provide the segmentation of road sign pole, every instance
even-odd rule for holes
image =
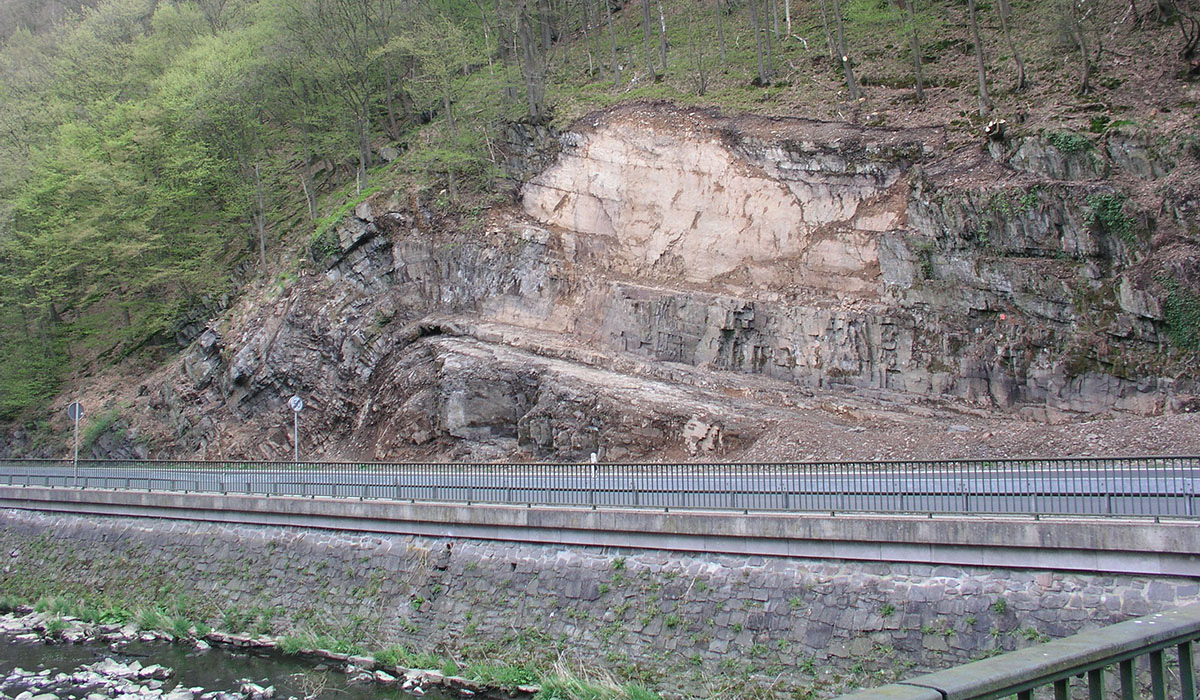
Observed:
[[[288,404],[294,412],[293,434],[294,448],[294,463],[298,465],[299,447],[298,422],[298,417],[304,406],[303,399],[298,395],[294,395],[289,399]]]
[[[78,486],[78,462],[79,440],[79,423],[84,414],[84,410],[82,404],[76,401],[68,405],[67,410],[68,416],[73,421],[74,429],[73,475],[73,485]]]

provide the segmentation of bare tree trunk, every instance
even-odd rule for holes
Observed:
[[[768,31],[764,28],[764,36],[766,48],[766,77],[768,82],[773,79],[774,75],[773,50],[772,32]],[[778,29],[777,15],[774,0],[765,0],[764,13],[764,24],[769,7],[770,12],[775,15],[774,26],[774,32],[777,37]]]
[[[716,7],[717,29],[720,48],[721,61],[723,65],[727,62],[727,49],[723,17],[725,11],[721,0],[716,0]]]
[[[596,57],[600,78],[605,78],[605,70],[602,58],[603,51],[602,44],[602,19],[599,12],[599,8],[594,4],[593,0],[588,0],[589,10],[594,19],[593,30],[595,45]],[[606,4],[608,0],[600,0]]]
[[[313,157],[309,137],[307,120],[302,118],[301,134],[304,156],[304,165],[300,178],[302,189],[306,203],[306,207],[310,221],[315,221],[317,217],[316,198],[311,173]]]
[[[357,192],[360,193],[368,187],[368,171],[371,166],[370,131],[369,118],[367,114],[368,106],[363,104],[363,114],[358,118],[359,144],[359,164],[357,176]]]
[[[785,20],[786,36],[792,36],[792,21],[790,4],[791,0],[785,0],[784,4],[785,10]]]
[[[917,0],[895,0],[907,14],[907,18],[909,26],[909,40],[914,69],[915,93],[915,98],[918,102],[924,100],[923,71],[921,48],[914,5]]]
[[[1017,71],[1017,78],[1014,90],[1021,91],[1025,89],[1026,83],[1025,67],[1017,46],[1012,38],[1010,29],[1011,7],[1008,0],[998,0],[1001,26],[1005,41],[1012,55]]]
[[[523,0],[518,20],[518,39],[522,53],[522,65],[526,87],[527,104],[531,120],[535,123],[543,123],[545,119],[545,74],[542,63],[543,55],[539,50],[539,44],[535,37],[529,5],[537,0]]]
[[[833,36],[828,20],[828,14],[826,4],[826,0],[819,0],[822,22],[830,58],[835,64],[840,63],[838,53],[835,47]]]
[[[641,0],[642,10],[644,47],[646,60],[647,69],[651,79],[657,79],[657,75],[655,67],[653,53],[651,47],[651,12],[649,0]]]
[[[442,100],[444,112],[446,116],[447,124],[450,134],[452,140],[457,141],[457,126],[454,116],[452,103],[448,92],[443,91]],[[459,198],[458,194],[457,175],[453,167],[449,167],[447,171],[448,189],[449,195],[452,201],[457,202]]]
[[[1078,48],[1081,62],[1081,76],[1078,90],[1079,94],[1087,94],[1090,90],[1090,80],[1093,68],[1088,43],[1086,23],[1086,16],[1087,10],[1083,4],[1082,0],[1064,0],[1059,7],[1065,17],[1069,34]]]
[[[388,122],[388,131],[390,138],[395,139],[399,137],[399,131],[393,101],[393,91],[392,70],[390,62],[385,62],[384,70],[385,86],[386,93],[385,98]]]
[[[860,96],[859,90],[848,54],[845,38],[840,0],[832,0],[836,31],[836,37],[838,53],[838,59],[843,70],[847,82],[850,98],[857,101]]]
[[[610,52],[611,66],[614,78],[614,84],[619,83],[620,74],[617,55],[617,47],[610,0],[600,0],[605,6],[607,22],[610,38]]]
[[[542,55],[549,57],[552,46],[556,21],[554,11],[550,0],[539,0],[538,7],[538,15],[541,39],[541,43]]]
[[[1089,50],[1085,30],[1080,21],[1075,28],[1076,41],[1080,50],[1081,64],[1081,79],[1079,89],[1079,94],[1084,95],[1090,93],[1090,79],[1092,71],[1092,63],[1090,59]]]
[[[582,6],[583,14],[582,29],[584,36],[588,62],[588,73],[589,77],[596,72],[596,63],[594,58],[593,47],[591,32],[591,4],[590,0],[584,0]]]
[[[265,272],[267,267],[267,263],[265,251],[265,200],[259,162],[256,158],[253,168],[256,189],[255,214],[255,224],[258,236],[260,259],[260,268]]]
[[[657,4],[659,16],[659,41],[660,61],[664,74],[667,70],[667,41],[666,34],[665,15],[663,7],[662,0],[658,0]]]
[[[749,0],[751,15],[751,25],[755,40],[758,75],[758,85],[765,86],[767,82],[765,70],[763,45],[758,10],[758,0]]]
[[[986,66],[978,25],[976,0],[968,0],[970,26],[975,49],[979,87],[979,112],[982,118],[988,116],[993,107],[987,85]]]

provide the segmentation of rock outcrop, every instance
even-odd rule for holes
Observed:
[[[1073,414],[1170,412],[1194,404],[1196,362],[1169,344],[1161,248],[1194,245],[1169,216],[1158,221],[1101,175],[1111,171],[1153,180],[1169,167],[1135,138],[1111,139],[1105,150],[1087,148],[1087,165],[1040,138],[949,154],[940,131],[873,129],[795,119],[736,118],[658,105],[634,105],[594,115],[559,137],[557,158],[521,186],[518,211],[493,212],[481,231],[463,231],[398,197],[378,197],[358,207],[316,253],[324,269],[305,275],[270,304],[241,310],[199,335],[184,357],[180,377],[160,392],[154,405],[171,416],[179,446],[204,453],[272,457],[290,452],[290,426],[268,429],[292,393],[306,395],[307,454],[381,460],[424,455],[465,459],[715,457],[750,443],[817,391],[848,391],[867,400],[946,402],[1044,420]]]

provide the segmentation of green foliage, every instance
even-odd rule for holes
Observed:
[[[49,638],[57,639],[61,637],[63,632],[71,625],[65,620],[59,617],[55,617],[48,620],[45,625],[45,633]]]
[[[1003,615],[1007,610],[1008,605],[1006,599],[1002,598],[998,598],[989,606],[992,612],[997,615]]]
[[[61,378],[86,363],[109,362],[167,342],[200,299],[229,291],[233,270],[253,260],[270,269],[279,247],[308,243],[311,259],[323,263],[338,252],[332,230],[375,187],[409,177],[426,202],[467,209],[472,197],[495,190],[503,148],[499,127],[528,115],[527,90],[511,4],[250,0],[231,5],[143,0],[102,0],[36,33],[17,31],[0,40],[0,412],[0,420],[36,415],[58,389]],[[585,20],[583,4],[569,3],[555,10],[551,47],[534,47],[545,70],[547,112],[560,127],[593,110],[636,99],[664,99],[726,110],[793,114],[820,103],[826,117],[846,110],[833,63],[826,60],[820,7],[814,3],[793,3],[789,31],[763,23],[773,43],[775,79],[754,88],[756,54],[746,3],[663,3],[669,56],[651,81],[642,66],[640,14],[615,8],[613,22]],[[864,86],[910,84],[914,31],[930,84],[952,91],[962,83],[958,58],[970,47],[949,29],[962,26],[962,3],[891,3],[880,0],[846,0],[843,5],[850,54]],[[1019,2],[1014,23],[1028,28],[1023,39],[1055,52],[1058,38],[1046,36],[1053,7]],[[1061,130],[1046,137],[1065,154],[1094,148],[1085,134]],[[385,168],[375,167],[373,147],[397,145],[403,156]],[[1095,134],[1115,128],[1106,116],[1080,117]],[[926,279],[935,272],[931,254],[922,252],[916,261]],[[321,198],[337,200],[317,222]],[[728,41],[716,46],[718,18]],[[278,270],[250,268],[268,279]]]
[[[1180,349],[1191,352],[1200,351],[1200,294],[1184,286],[1174,277],[1160,276],[1155,278],[1167,290],[1163,305],[1165,331],[1169,339]]]
[[[1070,131],[1059,131],[1046,133],[1046,138],[1053,147],[1065,154],[1075,154],[1085,152],[1093,147],[1092,141],[1085,135]]]
[[[1125,211],[1125,206],[1128,198],[1124,194],[1118,193],[1090,194],[1086,199],[1087,206],[1084,219],[1085,225],[1094,230],[1109,233],[1132,245],[1137,243],[1137,239],[1134,229],[1134,221]]]
[[[99,438],[107,432],[119,421],[121,414],[118,408],[113,407],[100,413],[97,417],[87,424],[86,428],[81,432],[80,439],[81,442],[80,446],[81,450],[90,448]]]
[[[483,663],[484,664],[471,664],[466,668],[465,673],[468,678],[492,687],[508,690],[514,690],[521,686],[533,685],[539,683],[539,675],[535,669],[526,665],[495,665]]]
[[[894,605],[890,603],[885,603],[881,606],[880,613],[881,617],[887,618],[892,616],[896,611],[896,609]]]
[[[348,195],[346,199],[327,215],[318,220],[311,240],[315,242],[348,216],[357,206],[379,191],[380,186],[374,186],[358,192]]]
[[[137,613],[136,619],[136,623],[139,628],[146,630],[170,630],[170,620],[164,612],[158,608],[145,608]]]

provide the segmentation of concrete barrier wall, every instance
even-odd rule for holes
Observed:
[[[920,519],[827,518],[468,507],[437,505],[104,492],[58,492],[0,488],[1,591],[93,592],[148,602],[179,595],[201,604],[213,620],[247,615],[278,633],[311,630],[380,646],[395,642],[462,658],[484,655],[517,658],[532,651],[576,657],[620,672],[666,678],[669,686],[700,691],[724,678],[836,694],[850,679],[876,684],[1200,600],[1200,582],[1185,576],[1070,571],[1051,567],[946,564],[903,560],[942,551],[968,557],[971,537],[1004,538],[974,557],[1034,555],[1037,541],[1096,558],[1099,546],[1125,547],[1126,561],[1142,546],[1153,568],[1185,557],[1192,535],[1169,524],[1086,524],[994,520],[972,531],[967,522]]]
[[[836,515],[679,511],[411,503],[377,500],[174,493],[0,486],[0,507],[235,523],[297,526],[363,532],[458,537],[519,542],[639,548],[676,551],[848,560],[1007,567],[1053,570],[1200,577],[1200,530],[1193,521],[1163,522],[1147,519],[1055,518],[955,516]]]

